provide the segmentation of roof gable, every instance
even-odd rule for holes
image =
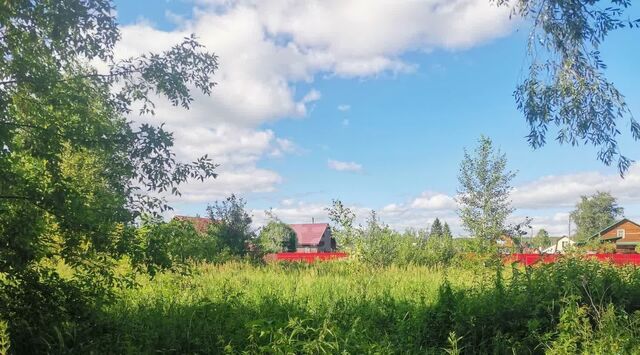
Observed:
[[[326,223],[316,223],[312,224],[289,224],[296,234],[298,244],[303,245],[318,245],[320,242],[324,233],[330,226]]]
[[[626,218],[621,219],[623,220],[618,221],[603,229],[594,235],[593,237],[598,237],[603,235],[620,225],[628,222],[637,226],[640,227],[640,225]]]

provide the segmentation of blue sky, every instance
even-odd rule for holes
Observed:
[[[458,167],[465,147],[472,148],[481,134],[487,135],[507,154],[510,168],[519,172],[514,182],[514,221],[526,215],[534,217],[534,229],[544,227],[559,235],[567,230],[567,214],[581,195],[601,190],[611,191],[626,209],[628,217],[640,218],[640,166],[634,166],[624,181],[618,177],[615,167],[606,167],[596,160],[594,148],[561,146],[552,141],[542,149],[532,150],[525,140],[528,128],[511,95],[526,69],[527,23],[509,19],[506,11],[488,5],[488,0],[432,0],[397,2],[355,1],[251,1],[185,0],[163,1],[144,0],[115,2],[124,38],[115,53],[121,57],[167,48],[188,33],[195,33],[206,47],[220,56],[219,84],[210,98],[197,96],[197,104],[188,112],[160,104],[157,116],[134,119],[156,123],[164,122],[175,132],[178,157],[187,160],[206,153],[221,163],[220,178],[203,184],[191,183],[183,188],[183,198],[172,200],[178,214],[204,214],[206,204],[234,192],[246,198],[258,224],[263,220],[263,209],[271,208],[288,223],[327,219],[323,211],[333,198],[340,198],[364,217],[369,209],[377,209],[385,222],[397,228],[428,226],[436,216],[446,220],[460,233],[464,233],[454,212]],[[601,49],[609,66],[607,74],[627,98],[635,117],[640,115],[640,89],[637,84],[640,43],[637,30],[614,32]],[[638,144],[627,137],[622,141],[628,155],[639,160]],[[629,14],[640,18],[640,7]],[[621,122],[622,131],[628,131],[628,124]]]

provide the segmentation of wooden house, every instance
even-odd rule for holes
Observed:
[[[608,243],[612,243],[616,245],[616,252],[621,253],[632,253],[635,251],[635,247],[640,243],[640,225],[630,220],[625,218],[609,226],[597,233],[594,237],[599,237],[602,242]]]

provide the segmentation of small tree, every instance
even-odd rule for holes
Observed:
[[[492,141],[483,135],[479,140],[479,144],[472,155],[465,151],[458,178],[460,185],[458,192],[458,201],[461,206],[458,212],[465,228],[477,238],[487,243],[494,243],[504,230],[504,225],[507,218],[513,211],[509,198],[511,187],[510,183],[515,174],[507,169],[507,160],[505,155],[494,149]]]
[[[549,234],[545,229],[541,228],[533,239],[533,246],[537,248],[545,248],[550,246],[551,244],[551,240]]]
[[[222,201],[217,201],[212,205],[210,205],[206,208],[210,218],[213,222],[209,228],[208,233],[217,236],[222,244],[223,248],[227,249],[232,255],[237,255],[242,256],[246,254],[250,241],[254,238],[254,233],[251,228],[252,218],[245,210],[246,203],[243,198],[238,198],[234,194]]]
[[[576,209],[570,214],[577,227],[577,240],[585,241],[590,238],[604,228],[610,225],[623,215],[624,209],[618,206],[615,198],[609,192],[598,192],[590,196],[582,196],[580,201],[576,205]]]
[[[443,231],[443,235],[445,238],[452,239],[453,237],[452,233],[451,232],[450,228],[447,222],[444,223]]]
[[[436,218],[433,223],[431,227],[431,229],[429,237],[431,238],[436,237],[436,238],[441,237],[442,237],[444,233],[442,225],[439,219],[437,218]]]
[[[334,199],[332,202],[332,206],[326,209],[329,218],[332,223],[332,234],[336,240],[337,244],[340,248],[344,248],[349,249],[353,247],[355,242],[356,236],[355,230],[353,225],[356,215],[350,208],[344,206],[341,200]]]
[[[400,250],[399,240],[400,236],[387,225],[380,221],[375,211],[372,210],[366,222],[365,226],[361,228],[362,237],[356,241],[356,255],[362,261],[373,266],[379,267],[391,265],[397,258]]]
[[[279,220],[274,214],[269,211],[265,212],[269,218],[268,224],[262,228],[257,239],[257,244],[261,252],[266,253],[274,253],[286,251],[287,252],[296,252],[297,239],[295,231],[287,224]]]

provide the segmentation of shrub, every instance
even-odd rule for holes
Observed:
[[[290,226],[277,220],[271,220],[266,226],[261,229],[257,239],[257,245],[262,253],[274,253],[286,251],[289,252],[295,252],[297,241],[296,234]]]
[[[616,251],[616,246],[614,243],[610,243],[606,242],[601,244],[598,246],[598,252],[601,253],[615,253]]]

